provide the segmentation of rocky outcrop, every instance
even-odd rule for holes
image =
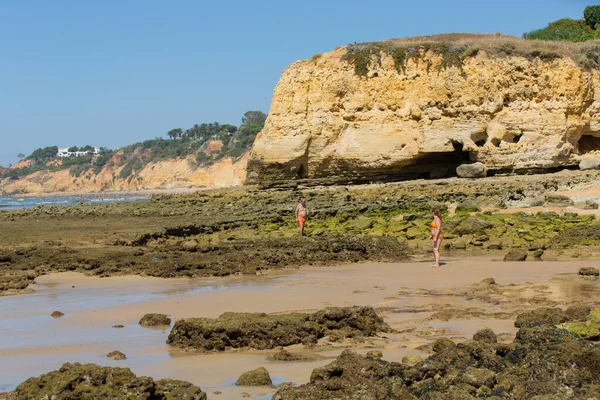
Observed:
[[[456,35],[452,39],[431,37],[352,45],[293,64],[285,70],[274,92],[269,116],[264,129],[257,137],[249,160],[247,182],[274,182],[295,179],[329,179],[336,182],[353,182],[375,180],[396,180],[417,177],[439,176],[440,168],[446,168],[452,176],[459,165],[480,162],[492,174],[508,172],[537,172],[577,166],[582,156],[600,158],[600,120],[599,71],[579,65],[569,54],[577,53],[582,45],[575,44],[562,54],[559,45],[535,43],[515,38],[489,35],[465,36]]]
[[[543,322],[521,327],[512,344],[498,343],[494,332],[488,329],[479,331],[474,338],[455,345],[442,346],[428,359],[399,363],[362,357],[347,349],[331,364],[313,370],[309,383],[294,387],[281,387],[274,396],[273,400],[378,399],[466,399],[486,398],[523,399],[596,398],[600,392],[599,358],[600,351],[594,344],[582,339],[579,335]]]
[[[167,343],[172,346],[187,349],[206,351],[222,351],[233,348],[252,348],[262,350],[302,343],[306,345],[316,344],[318,340],[326,336],[338,338],[360,338],[366,336],[374,336],[379,332],[389,332],[391,328],[376,313],[371,307],[328,307],[313,314],[295,313],[276,315],[269,315],[262,313],[224,313],[218,319],[204,318],[193,318],[178,320],[169,335]]]
[[[15,391],[10,394],[16,399],[114,399],[167,400],[183,399],[196,400],[206,400],[206,394],[198,387],[187,382],[169,379],[164,379],[155,381],[148,377],[138,377],[127,368],[102,367],[92,364],[67,363],[57,370],[34,378],[30,378],[18,386]]]

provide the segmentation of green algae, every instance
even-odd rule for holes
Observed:
[[[563,328],[575,334],[584,339],[589,340],[600,340],[600,312],[596,311],[592,311],[588,316],[587,320],[583,322],[569,322],[558,325],[558,327]]]

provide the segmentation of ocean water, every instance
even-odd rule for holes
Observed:
[[[112,202],[133,201],[146,201],[150,199],[152,195],[143,195],[89,194],[84,195],[55,196],[47,197],[0,197],[0,210],[11,210],[25,208],[32,208],[41,205],[73,205],[81,203],[86,204],[100,204]]]

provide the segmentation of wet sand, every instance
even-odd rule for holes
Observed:
[[[460,341],[470,337],[480,328],[489,327],[510,340],[516,331],[512,318],[493,317],[492,313],[510,314],[525,306],[564,305],[579,301],[593,302],[598,296],[598,281],[584,281],[572,275],[582,266],[600,267],[600,261],[579,261],[507,263],[487,258],[449,259],[441,269],[431,269],[428,262],[390,263],[368,263],[271,273],[262,276],[201,279],[167,279],[132,277],[92,278],[76,273],[53,274],[38,278],[34,294],[0,297],[0,392],[10,390],[27,378],[56,369],[66,361],[128,367],[139,375],[183,379],[198,385],[214,399],[239,398],[244,391],[256,398],[268,398],[274,390],[267,388],[238,388],[232,385],[241,373],[260,366],[268,368],[275,383],[286,381],[305,383],[315,367],[329,363],[347,344],[321,344],[315,349],[305,349],[300,344],[287,349],[319,355],[319,360],[308,362],[272,362],[265,358],[274,351],[236,351],[208,354],[187,354],[168,348],[165,342],[170,328],[154,329],[143,328],[136,324],[145,313],[154,312],[169,314],[173,320],[186,317],[215,317],[226,311],[276,313],[281,312],[315,310],[328,306],[368,305],[378,308],[385,321],[399,332],[352,346],[362,353],[374,348],[382,351],[386,360],[398,361],[407,354],[426,355],[426,349],[415,349],[441,336],[453,337]],[[493,276],[501,289],[488,293],[469,286]],[[457,310],[474,314],[445,321],[434,315],[436,311]],[[127,361],[111,361],[104,354],[118,349],[127,355]],[[58,320],[48,316],[55,309],[67,314]],[[121,329],[111,328],[117,324],[126,325]]]

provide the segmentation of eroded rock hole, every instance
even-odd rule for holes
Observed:
[[[523,135],[521,134],[516,136],[515,136],[512,141],[514,143],[519,143],[519,142],[521,139]]]
[[[297,177],[300,179],[304,179],[308,178],[308,173],[307,168],[303,163],[299,168],[297,173]]]
[[[578,143],[579,150],[580,154],[584,154],[592,151],[596,151],[600,150],[600,137],[596,137],[587,135],[581,137]]]

